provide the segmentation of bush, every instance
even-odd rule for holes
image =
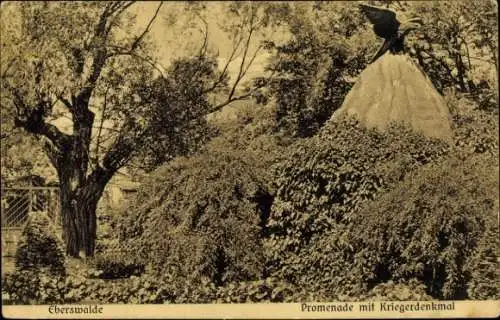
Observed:
[[[143,273],[145,268],[144,264],[140,263],[134,259],[134,255],[122,247],[116,233],[117,227],[120,223],[120,217],[121,213],[120,209],[114,208],[108,205],[103,205],[98,210],[98,218],[99,226],[96,244],[96,252],[94,258],[89,261],[89,265],[92,269],[89,276],[104,279],[114,279],[127,278],[133,275],[137,276]]]
[[[132,205],[124,211],[109,234],[120,235],[119,239],[109,239],[105,242],[118,245],[113,249],[129,254],[125,261],[147,265],[160,274],[170,272],[184,279],[205,278],[220,285],[233,280],[240,281],[258,278],[262,271],[261,229],[268,216],[273,197],[269,182],[272,177],[268,168],[283,156],[284,144],[280,138],[270,134],[274,129],[273,121],[264,121],[272,111],[264,107],[256,107],[246,102],[236,113],[235,121],[220,121],[216,116],[210,121],[218,127],[221,135],[213,139],[198,155],[187,158],[179,158],[153,172],[145,183]]]
[[[498,167],[492,167],[482,158],[475,157],[465,161],[453,158],[442,163],[428,166],[410,174],[401,184],[355,213],[352,222],[344,233],[337,237],[330,237],[324,242],[330,242],[335,251],[340,250],[347,258],[343,259],[350,268],[350,272],[370,286],[392,279],[396,281],[405,281],[415,278],[425,284],[428,293],[437,299],[467,299],[467,284],[472,278],[471,270],[480,271],[476,268],[467,268],[468,264],[477,248],[489,222],[494,221],[498,210]],[[484,282],[495,281],[495,277],[480,279]],[[330,250],[323,250],[323,254],[328,255]],[[481,275],[491,277],[488,272]]]
[[[394,125],[385,133],[373,130],[366,129],[353,119],[346,119],[338,122],[331,122],[322,129],[319,135],[296,144],[285,162],[276,169],[277,192],[267,228],[269,236],[265,241],[269,272],[296,285],[314,286],[315,292],[321,288],[330,286],[338,272],[345,273],[345,265],[339,265],[339,269],[331,270],[325,265],[321,247],[331,245],[321,240],[327,236],[340,236],[342,229],[351,221],[353,213],[358,210],[368,201],[380,196],[380,191],[392,186],[404,178],[407,173],[427,163],[435,161],[448,152],[448,144],[439,140],[429,139],[405,127]],[[332,273],[331,277],[324,273]]]
[[[486,300],[492,299],[496,300],[500,299],[500,290],[498,283],[500,276],[500,268],[499,263],[500,251],[500,245],[498,219],[499,218],[492,214],[486,216],[486,231],[479,241],[479,243],[467,266],[467,272],[471,274],[471,279],[468,285],[468,295],[469,299]]]
[[[25,226],[16,252],[15,259],[16,268],[20,270],[47,268],[54,274],[63,274],[65,270],[64,264],[65,262],[65,257],[61,240],[57,238],[55,229],[49,218],[46,214],[37,212],[30,214]]]
[[[85,302],[112,303],[136,304],[145,303],[155,304],[162,303],[210,303],[215,301],[216,293],[216,287],[211,283],[191,282],[176,278],[170,275],[154,276],[145,274],[139,277],[133,276],[127,279],[113,280],[91,279],[77,275],[68,277],[66,284],[66,293],[64,298],[66,303]]]
[[[268,278],[264,280],[237,282],[233,282],[217,287],[214,283],[193,281],[187,281],[167,275],[159,276],[144,275],[140,277],[133,277],[116,281],[83,278],[70,276],[66,282],[65,303],[85,302],[114,303],[229,303],[285,302],[316,301],[319,297],[309,293],[303,289],[274,278]]]
[[[133,213],[123,222],[122,239],[128,243],[127,251],[137,253],[138,261],[151,264],[153,269],[159,273],[172,273],[185,279],[196,278],[206,278],[219,285],[226,282],[253,279],[259,277],[262,269],[262,251],[260,242],[261,220],[265,214],[268,195],[264,176],[252,164],[258,162],[250,152],[238,152],[216,148],[190,158],[179,158],[159,169],[151,175],[151,180],[143,186],[134,205],[130,209]]]
[[[466,157],[471,155],[484,153],[489,155],[498,160],[499,137],[498,135],[499,129],[498,114],[482,111],[471,101],[459,96],[453,96],[449,97],[451,107],[453,119],[452,126],[454,133],[454,140],[455,148]]]
[[[119,223],[119,218],[118,218],[121,213],[120,209],[113,207],[108,203],[104,201],[101,201],[98,206],[96,214],[99,228],[97,229],[96,242],[95,253],[96,255],[104,253],[115,248],[119,246],[118,240],[114,231],[116,224]]]
[[[343,99],[352,86],[352,80],[366,65],[371,54],[367,52],[375,39],[372,31],[363,28],[365,19],[356,7],[337,2],[316,4],[292,4],[285,14],[283,27],[287,28],[290,36],[285,42],[281,41],[277,42],[267,41],[266,48],[270,51],[272,58],[267,68],[275,74],[268,87],[268,98],[273,97],[276,104],[276,119],[279,129],[285,134],[296,137],[312,137],[328,121],[334,111],[340,107]]]
[[[55,231],[48,216],[38,212],[36,213],[31,213],[24,228],[15,257],[15,263],[16,267],[14,273],[6,274],[2,282],[2,291],[8,293],[12,303],[33,304],[62,302],[64,294],[65,257],[61,242],[57,237]]]
[[[15,304],[40,304],[63,303],[66,290],[65,281],[65,276],[61,275],[55,275],[42,270],[30,269],[32,270],[25,269],[23,270],[17,270],[10,274],[6,274],[2,282],[2,291],[9,294],[9,302]]]
[[[297,288],[289,284],[274,278],[267,278],[263,280],[235,283],[231,283],[223,287],[218,287],[216,294],[216,301],[220,303],[247,303],[270,302],[276,303],[279,302],[290,302],[295,300],[300,301],[301,299],[296,297],[302,297],[306,296],[304,292],[300,292]]]

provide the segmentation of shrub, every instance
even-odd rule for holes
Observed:
[[[472,299],[485,300],[492,299],[496,300],[500,299],[500,290],[498,283],[500,277],[499,254],[500,246],[498,216],[492,215],[486,215],[486,231],[479,241],[479,243],[467,266],[467,272],[471,274],[471,279],[468,285],[468,297]]]
[[[269,221],[267,225],[269,236],[265,241],[269,273],[298,285],[314,286],[314,291],[331,284],[338,271],[344,273],[345,265],[338,265],[339,269],[331,270],[323,263],[322,246],[331,246],[321,240],[328,235],[340,236],[342,228],[351,221],[353,212],[360,209],[365,202],[380,196],[382,190],[402,180],[407,173],[424,164],[435,161],[448,152],[449,146],[440,140],[428,139],[402,126],[394,125],[385,133],[374,130],[366,129],[353,119],[345,119],[338,122],[331,122],[322,129],[319,135],[296,144],[284,163],[276,168],[276,176],[277,192]],[[337,253],[340,260],[343,253]],[[324,273],[332,273],[331,278]]]
[[[47,215],[38,212],[36,213],[31,213],[24,228],[22,235],[15,257],[15,263],[16,267],[14,272],[6,274],[2,282],[2,291],[8,293],[12,303],[30,304],[35,303],[53,303],[63,301],[64,291],[65,265],[65,257],[61,242],[57,237],[55,231]]]
[[[121,213],[120,209],[114,208],[108,205],[104,205],[99,208],[98,213],[99,228],[97,233],[96,250],[94,258],[89,261],[89,265],[92,269],[89,276],[104,279],[112,279],[127,278],[133,275],[137,276],[143,273],[145,268],[144,264],[138,262],[131,253],[123,248],[120,243],[116,230],[120,223],[120,217]]]
[[[256,107],[247,102],[242,110],[237,110],[235,119],[219,122],[217,116],[209,120],[219,128],[221,135],[211,140],[198,155],[187,158],[179,158],[153,172],[145,183],[132,205],[123,212],[120,219],[111,230],[111,234],[120,235],[119,239],[106,240],[119,245],[114,249],[131,254],[127,258],[135,263],[150,264],[154,272],[162,273],[171,272],[184,279],[205,278],[219,285],[232,280],[239,281],[258,278],[262,270],[261,228],[267,218],[273,197],[269,182],[272,177],[268,168],[284,155],[284,142],[278,137],[270,134],[274,129],[273,121],[264,121],[272,111],[265,107]]]
[[[250,152],[238,152],[216,148],[190,158],[178,158],[152,174],[150,181],[145,184],[139,194],[134,206],[129,210],[133,212],[123,224],[122,237],[128,244],[130,252],[136,252],[139,260],[151,264],[153,269],[160,273],[170,272],[185,279],[196,278],[206,278],[219,285],[229,281],[239,281],[255,278],[260,275],[263,261],[260,240],[260,222],[266,210],[264,201],[268,195],[264,176],[252,164],[257,162]]]
[[[308,293],[302,288],[294,286],[291,284],[269,276],[268,278],[256,281],[251,281],[235,283],[230,283],[227,285],[222,287],[218,287],[216,293],[216,301],[220,303],[251,303],[266,302],[270,303],[289,302],[311,301],[314,300],[314,296]]]
[[[167,274],[161,276],[145,274],[139,277],[133,276],[127,279],[113,280],[91,279],[83,277],[82,275],[73,275],[69,277],[66,282],[66,293],[64,298],[66,303],[85,302],[138,304],[143,303],[210,303],[215,301],[216,293],[216,288],[213,284],[207,283],[186,281]]]
[[[47,268],[54,274],[64,274],[64,269],[65,257],[61,240],[57,238],[55,229],[51,222],[49,217],[44,213],[30,213],[25,226],[16,252],[15,259],[16,268],[20,270]]]
[[[451,95],[448,98],[453,117],[452,126],[454,133],[454,140],[455,148],[465,156],[484,153],[491,155],[496,160],[498,160],[499,137],[498,135],[499,129],[498,114],[479,110],[477,106],[470,100],[459,96]]]
[[[97,216],[98,226],[96,240],[96,247],[95,249],[96,255],[104,253],[115,248],[119,246],[116,235],[114,232],[114,229],[119,220],[118,218],[121,213],[120,209],[115,208],[111,206],[108,202],[101,201],[97,209]]]
[[[340,244],[335,250],[341,250],[348,258],[343,260],[350,266],[350,270],[370,286],[391,279],[395,281],[405,281],[415,278],[422,282],[427,288],[428,293],[434,297],[448,299],[467,299],[467,284],[472,277],[468,262],[476,250],[489,222],[494,221],[498,208],[498,167],[493,167],[480,157],[474,157],[465,161],[453,158],[441,163],[428,166],[410,174],[401,184],[355,213],[353,220],[346,231],[339,237],[330,237],[325,242],[332,241],[332,248]],[[485,282],[496,279],[480,279]],[[481,276],[492,276],[486,272]],[[339,244],[344,238],[346,243]],[[323,254],[328,254],[328,250],[324,250]]]
[[[66,303],[85,302],[114,303],[205,303],[281,302],[318,301],[318,296],[310,293],[303,289],[275,278],[266,278],[265,280],[234,282],[227,283],[226,285],[217,287],[214,283],[203,281],[186,281],[169,275],[155,276],[145,274],[140,277],[132,277],[115,281],[96,279],[87,279],[76,276],[71,276],[67,278],[64,298]]]
[[[373,55],[367,52],[375,39],[370,30],[364,30],[364,18],[357,8],[341,3],[334,2],[318,4],[293,4],[285,14],[283,27],[287,28],[290,36],[285,42],[266,41],[267,47],[273,57],[267,67],[275,75],[268,86],[268,94],[276,102],[276,119],[279,129],[285,134],[296,137],[312,137],[328,120],[334,111],[340,107],[344,97],[352,86],[352,79],[366,66],[368,57]]]
[[[17,270],[11,274],[6,274],[2,282],[2,291],[9,294],[9,302],[15,304],[40,304],[63,303],[66,290],[65,281],[65,276],[61,275],[55,275],[43,270],[29,269],[22,270]]]

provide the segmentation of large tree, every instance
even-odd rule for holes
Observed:
[[[229,57],[221,70],[217,70],[217,54],[210,50],[208,26],[204,4],[186,7],[202,23],[201,43],[194,54],[179,58],[166,69],[154,58],[155,49],[150,34],[153,25],[162,21],[159,17],[173,7],[159,3],[140,4],[144,8],[149,8],[149,16],[141,14],[140,19],[134,15],[134,1],[115,1],[110,2],[21,2],[2,6],[2,55],[1,60],[2,102],[15,127],[20,128],[37,138],[57,172],[60,188],[63,235],[68,256],[79,256],[82,250],[88,257],[94,254],[96,231],[96,207],[106,185],[116,172],[132,160],[150,169],[179,155],[190,154],[207,136],[206,115],[238,100],[250,98],[261,85],[241,91],[243,80],[261,47],[251,48],[255,33],[271,25],[269,18],[273,13],[272,6],[227,4],[227,9],[234,14],[227,23],[237,27],[234,32],[231,28],[225,29],[233,44]],[[222,95],[222,100],[212,106],[207,102],[210,94]],[[230,64],[237,64],[237,73],[231,82]],[[165,18],[166,26],[172,27],[172,22]]]
[[[162,8],[162,3],[156,4],[147,20],[141,23],[136,22],[131,1],[116,2],[54,2],[16,3],[2,7],[2,56],[1,65],[2,87],[2,104],[11,109],[15,126],[37,137],[57,172],[60,188],[63,235],[68,255],[78,257],[83,250],[86,256],[94,255],[96,230],[96,207],[106,185],[115,173],[130,161],[154,135],[157,146],[168,148],[175,143],[188,143],[172,139],[202,125],[202,115],[206,114],[208,106],[201,90],[196,97],[185,98],[180,107],[177,99],[181,94],[175,85],[176,76],[169,78],[168,73],[182,72],[182,62],[176,64],[168,70],[160,67],[151,54],[153,47],[147,36]],[[54,120],[67,117],[68,128],[54,125]],[[190,149],[182,145],[171,152],[185,153]],[[200,79],[210,73],[210,69],[199,74]]]

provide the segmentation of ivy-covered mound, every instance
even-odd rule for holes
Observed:
[[[481,254],[495,260],[498,256],[498,249],[493,249],[497,244],[490,238],[484,238],[488,229],[496,229],[496,216],[498,212],[498,167],[490,166],[484,158],[475,157],[465,160],[452,158],[442,163],[428,166],[410,174],[401,184],[355,213],[352,222],[340,235],[326,237],[316,248],[327,258],[323,259],[337,265],[340,258],[349,268],[350,280],[354,283],[360,279],[369,287],[381,282],[389,280],[405,282],[411,279],[416,278],[426,285],[428,293],[438,299],[462,299],[469,298],[467,291],[473,273],[480,272],[479,268],[470,266],[489,262]],[[476,283],[483,285],[489,283],[497,283],[499,278],[488,274],[491,270],[485,270],[482,275],[476,274]],[[328,244],[332,249],[320,247]],[[493,251],[484,251],[490,247]]]
[[[143,186],[127,220],[121,225],[128,226],[120,234],[128,244],[131,254],[136,254],[139,260],[149,263],[154,273],[174,275],[184,282],[188,279],[206,280],[219,286],[227,282],[256,279],[260,276],[264,259],[261,246],[261,221],[268,211],[269,203],[264,176],[253,165],[259,161],[250,152],[234,151],[221,148],[209,148],[204,153],[188,158],[179,158],[153,172],[150,181]]]
[[[15,257],[15,269],[13,273],[6,274],[2,282],[2,291],[8,293],[12,303],[20,303],[25,304],[38,303],[49,303],[62,301],[64,296],[65,264],[65,257],[62,242],[56,235],[56,231],[49,218],[45,213],[37,212],[29,215],[20,240]]]
[[[456,151],[461,153],[464,156],[469,156],[475,154],[480,154],[484,153],[490,155],[492,160],[498,164],[499,140],[499,124],[498,113],[487,112],[482,110],[471,100],[464,98],[452,96],[448,99],[451,100],[449,104],[453,106],[452,111],[452,128],[454,132],[454,143]]]
[[[377,198],[382,194],[381,190],[386,190],[405,178],[407,174],[427,163],[439,161],[451,148],[441,140],[429,139],[405,127],[394,124],[385,132],[364,128],[355,120],[349,118],[329,122],[318,135],[298,143],[285,162],[276,169],[277,193],[267,227],[268,236],[265,242],[268,273],[296,285],[309,287],[311,291],[331,299],[336,299],[341,294],[363,294],[353,288],[346,280],[352,272],[350,264],[344,264],[342,255],[349,255],[348,251],[338,252],[335,256],[339,261],[333,264],[328,256],[323,255],[325,250],[333,250],[333,242],[324,241],[325,237],[332,237],[341,242],[349,240],[342,238],[342,232],[352,221],[354,212],[360,209],[367,201]]]

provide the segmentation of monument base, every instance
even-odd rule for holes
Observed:
[[[375,127],[383,130],[393,121],[407,122],[415,131],[421,131],[424,135],[448,140],[452,137],[449,111],[442,97],[437,91],[429,79],[418,66],[408,56],[386,53],[365,69],[360,75],[356,83],[347,95],[341,107],[332,116],[332,120],[345,115],[357,117],[360,123],[370,128]]]

